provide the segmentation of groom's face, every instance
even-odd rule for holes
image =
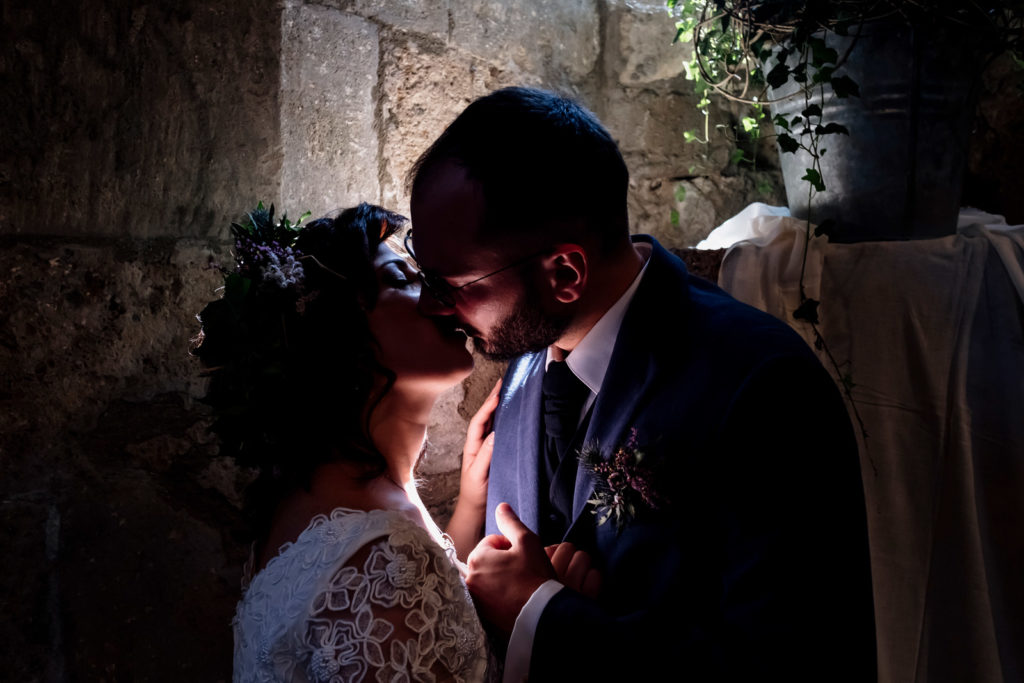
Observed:
[[[484,197],[479,183],[466,177],[465,171],[453,163],[443,163],[424,178],[411,203],[413,233],[412,246],[418,267],[445,291],[446,296],[434,296],[425,287],[421,293],[420,308],[425,314],[444,318],[472,338],[476,349],[486,357],[501,360],[529,351],[539,350],[555,342],[566,328],[568,321],[564,316],[553,313],[544,288],[540,258],[531,258],[533,251],[509,244],[507,248],[481,243],[479,236],[484,214]]]

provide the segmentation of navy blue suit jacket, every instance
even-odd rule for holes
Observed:
[[[649,237],[636,236],[654,247],[648,267],[623,321],[603,385],[592,410],[585,439],[608,452],[625,443],[635,428],[639,447],[662,466],[657,488],[672,500],[663,510],[642,510],[619,531],[612,521],[599,526],[590,504],[595,482],[586,469],[577,470],[572,521],[565,539],[590,552],[603,576],[603,591],[596,602],[565,588],[545,607],[535,636],[530,681],[670,680],[876,680],[875,637],[863,490],[856,441],[838,388],[803,340],[782,321],[736,301],[711,283],[688,274],[682,262]],[[495,423],[496,438],[488,498],[487,533],[496,533],[492,512],[499,501],[509,502],[528,528],[539,529],[540,399],[545,353],[521,356],[508,366]]]

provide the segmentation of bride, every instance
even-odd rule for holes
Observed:
[[[463,456],[460,494],[446,534],[437,527],[419,498],[413,476],[431,408],[440,393],[466,377],[474,367],[463,336],[418,313],[419,283],[415,271],[386,243],[406,219],[378,207],[363,204],[300,228],[259,206],[244,225],[234,225],[236,268],[226,271],[223,297],[205,306],[196,352],[212,379],[206,400],[213,408],[222,449],[259,474],[247,490],[247,507],[257,540],[234,621],[234,681],[381,681],[404,680],[473,681],[496,679],[499,674],[461,575],[463,561],[482,533],[491,442],[489,422],[498,399],[497,386],[471,422]]]

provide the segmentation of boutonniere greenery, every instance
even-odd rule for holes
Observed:
[[[606,458],[597,444],[586,445],[580,452],[580,461],[584,468],[593,474],[596,481],[594,495],[587,502],[592,505],[599,527],[612,519],[618,532],[645,510],[658,510],[668,506],[669,500],[654,487],[657,475],[656,459],[646,457],[644,452],[637,444],[637,430],[632,428],[628,441]]]

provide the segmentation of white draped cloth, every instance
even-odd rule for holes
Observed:
[[[832,244],[824,238],[811,238],[804,277],[806,296],[820,301],[820,330],[841,371],[853,382],[852,396],[867,436],[860,441],[867,508],[877,628],[880,682],[885,683],[937,683],[969,681],[1024,681],[1024,226],[1007,226],[1000,217],[965,208],[956,235],[931,240]],[[728,248],[721,265],[718,284],[735,297],[786,320],[813,345],[811,327],[791,317],[800,302],[799,281],[805,238],[805,222],[789,217],[787,209],[754,204],[716,230],[697,248]],[[822,362],[832,371],[830,359],[819,349]]]
[[[286,544],[249,583],[234,616],[234,682],[247,683],[258,681],[337,683],[411,681],[454,681],[462,683],[497,680],[498,672],[450,543],[435,527],[428,532],[400,512],[383,510],[361,511],[338,508],[327,515],[317,515],[293,543]]]

